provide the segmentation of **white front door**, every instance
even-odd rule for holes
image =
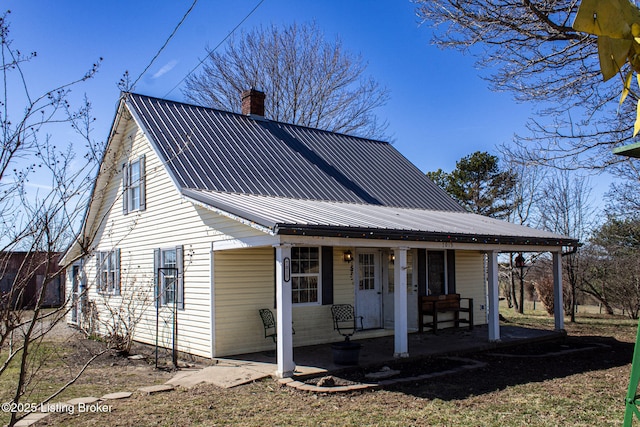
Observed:
[[[394,325],[394,303],[395,279],[394,275],[395,263],[395,259],[393,251],[389,251],[385,256],[383,253],[383,276],[385,279],[383,284],[384,326],[387,329],[393,329]],[[407,305],[408,327],[410,331],[414,331],[418,329],[418,282],[417,273],[414,275],[414,267],[416,265],[416,250],[407,250]]]
[[[382,293],[381,284],[380,255],[378,251],[359,251],[357,256],[356,281],[356,314],[363,317],[363,325],[364,329],[380,328],[382,325]]]

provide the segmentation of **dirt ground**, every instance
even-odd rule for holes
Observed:
[[[594,318],[568,325],[569,341],[559,344],[521,346],[501,353],[481,352],[463,356],[487,363],[485,368],[423,381],[404,383],[381,390],[343,394],[317,394],[293,390],[268,379],[230,389],[221,389],[207,384],[151,396],[136,394],[130,399],[114,402],[108,414],[55,414],[44,419],[36,425],[109,425],[118,426],[151,425],[396,425],[491,426],[536,426],[559,425],[597,426],[620,425],[624,411],[624,403],[636,330],[635,322],[617,323]],[[99,385],[105,392],[129,389],[136,383],[164,382],[170,373],[154,370],[149,361],[134,361],[111,355],[102,356],[82,380],[82,384]],[[80,354],[85,350],[82,343],[74,350]],[[539,326],[536,319],[530,326]],[[562,352],[574,349],[585,351]]]
[[[27,393],[20,399],[23,404],[38,404],[52,395],[62,386],[74,378],[94,355],[103,353],[92,361],[81,376],[61,393],[52,399],[49,403],[62,402],[78,397],[94,396],[99,397],[108,393],[126,390],[134,391],[139,387],[167,382],[175,373],[165,369],[155,369],[155,356],[152,346],[134,345],[132,354],[138,357],[131,358],[117,354],[112,351],[105,351],[105,346],[102,342],[86,338],[83,333],[63,323],[59,323],[48,333],[44,342],[31,344],[30,353],[37,355],[28,371]],[[10,402],[15,390],[17,368],[11,368],[0,377],[0,403]],[[9,414],[3,411],[0,415],[0,425],[6,424]]]

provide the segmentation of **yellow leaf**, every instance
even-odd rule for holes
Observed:
[[[614,38],[632,38],[631,31],[632,22],[640,22],[640,11],[627,0],[582,0],[577,14],[573,24],[575,30],[601,36],[603,35]]]
[[[633,137],[635,137],[638,133],[640,130],[640,101],[639,99],[637,106],[636,116],[636,120],[634,126],[634,130]]]
[[[622,105],[628,94],[629,94],[631,81],[633,75],[633,71],[629,71],[626,76],[621,96],[619,103],[619,105]],[[640,85],[640,80],[639,83]]]
[[[632,43],[632,46],[630,50],[628,60],[634,71],[639,72],[640,72],[640,44],[634,40]]]
[[[632,44],[632,40],[622,39],[616,39],[604,36],[600,36],[598,39],[598,50],[601,72],[605,82],[617,74],[620,69],[626,62]]]

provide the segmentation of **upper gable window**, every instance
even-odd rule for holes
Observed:
[[[145,210],[146,206],[145,195],[145,157],[144,155],[135,160],[123,165],[123,213],[126,214],[133,211],[140,210],[140,211]]]

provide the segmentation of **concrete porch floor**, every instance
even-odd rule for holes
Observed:
[[[500,329],[501,341],[497,343],[488,343],[488,327],[484,325],[475,327],[471,332],[466,328],[440,330],[437,336],[430,332],[409,334],[408,346],[409,350],[409,359],[430,356],[442,356],[451,354],[470,353],[500,347],[563,337],[564,333],[554,331],[534,329],[507,325],[501,325]],[[294,361],[296,365],[295,377],[300,377],[339,371],[351,367],[333,363],[333,355],[330,343],[324,344],[294,348]],[[362,344],[358,366],[364,367],[384,364],[394,360],[394,336],[389,336],[363,339],[359,340],[356,335],[352,341]],[[257,362],[261,364],[273,364],[273,373],[276,369],[276,357],[265,352],[260,352],[233,356],[217,359],[221,361],[236,361]]]

